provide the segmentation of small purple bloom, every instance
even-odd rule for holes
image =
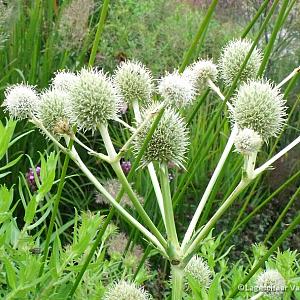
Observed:
[[[35,181],[34,172],[32,168],[29,168],[28,172],[26,174],[26,179],[29,186],[32,191],[36,191],[37,190],[37,186]],[[36,170],[36,173],[38,177],[40,176],[40,172],[41,168],[38,166],[37,165],[35,172]]]
[[[121,167],[125,175],[126,175],[130,172],[131,168],[131,162],[129,161],[123,160],[121,163]]]

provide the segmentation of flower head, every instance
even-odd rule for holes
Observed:
[[[82,69],[77,76],[79,77],[70,88],[69,92],[71,100],[71,116],[74,123],[78,124],[78,126],[84,130],[95,130],[99,124],[105,124],[108,120],[115,119],[118,114],[120,102],[120,98],[110,79],[101,71],[94,69]]]
[[[71,131],[71,122],[70,122],[68,109],[70,101],[68,93],[65,92],[59,89],[50,89],[45,91],[45,92],[41,94],[41,99],[40,104],[37,109],[37,116],[47,130],[51,133],[57,136],[65,134],[69,134]]]
[[[150,71],[143,65],[139,62],[131,61],[127,61],[121,63],[117,69],[114,76],[114,81],[117,88],[122,96],[124,102],[130,103],[134,101],[138,101],[142,104],[149,103],[154,89],[152,78]]]
[[[236,137],[234,142],[236,149],[239,153],[247,155],[259,151],[262,145],[262,139],[259,134],[258,134],[254,131],[251,129],[246,128],[241,130],[240,130]]]
[[[70,91],[70,89],[78,79],[77,75],[71,72],[67,71],[60,71],[56,73],[54,78],[52,80],[52,84],[53,88],[62,90],[68,92]]]
[[[272,295],[274,296],[283,294],[284,290],[285,290],[286,284],[285,280],[281,274],[276,270],[275,269],[271,269],[265,271],[258,276],[256,281],[256,285],[258,288],[260,292],[262,292],[267,295]]]
[[[113,286],[109,288],[107,292],[105,294],[103,299],[106,300],[148,300],[152,299],[152,298],[149,293],[144,290],[143,288],[139,288],[133,283],[131,283],[123,280],[113,284]]]
[[[159,92],[165,101],[170,105],[179,108],[187,106],[192,102],[195,96],[195,91],[194,87],[192,83],[187,77],[182,75],[177,72],[179,71],[175,71],[167,75],[160,79],[158,87]]]
[[[244,129],[246,128],[254,130],[258,134],[265,140],[273,136],[277,136],[281,131],[286,119],[286,113],[285,100],[283,100],[283,96],[277,87],[266,81],[260,80],[258,81],[248,81],[247,83],[243,83],[239,88],[233,100],[233,108],[231,112],[231,118],[233,122],[237,124],[240,129]]]
[[[151,162],[155,161],[168,164],[170,162],[178,166],[182,166],[185,160],[185,154],[187,150],[188,143],[188,132],[184,120],[171,108],[166,108],[160,121],[157,126],[145,151],[142,159],[144,167]],[[152,119],[146,124],[137,136],[134,143],[134,151],[137,155],[141,149],[145,139],[154,121]],[[143,111],[142,115],[145,117],[154,110],[157,106],[154,105]]]
[[[36,191],[37,190],[37,186],[34,175],[34,172],[32,168],[29,168],[28,172],[26,174],[26,179],[29,186],[32,191]],[[40,166],[37,166],[35,169],[37,177],[40,178],[40,173],[41,169]]]
[[[39,102],[39,97],[37,93],[33,87],[25,84],[17,84],[7,88],[5,92],[5,98],[2,106],[4,106],[6,111],[8,111],[11,117],[20,120],[28,118],[32,114],[33,114]]]
[[[212,280],[212,272],[207,264],[203,259],[203,258],[196,255],[192,257],[192,258],[186,266],[185,269],[185,273],[193,278],[198,281],[201,286],[205,288],[209,288],[210,285]]]
[[[246,57],[252,46],[252,41],[245,39],[237,39],[229,42],[224,48],[221,55],[219,62],[219,67],[221,72],[221,76],[224,82],[228,86],[232,84],[242,65]],[[240,81],[244,81],[255,78],[257,73],[259,69],[262,58],[261,52],[256,47],[252,53],[241,75]]]
[[[216,81],[218,73],[217,66],[210,60],[199,60],[187,68],[186,69],[183,73],[183,75],[189,79],[190,81],[194,83],[195,88],[199,91],[203,91],[208,85],[207,83],[208,79],[213,80],[211,81]]]

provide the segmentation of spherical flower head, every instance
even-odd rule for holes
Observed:
[[[233,108],[231,112],[231,118],[233,122],[237,124],[238,128],[242,129],[247,128],[254,130],[258,134],[265,140],[273,136],[277,136],[281,131],[286,119],[286,113],[285,100],[283,100],[283,96],[277,87],[266,81],[261,80],[259,81],[248,81],[247,83],[243,83],[239,88],[233,100]]]
[[[56,73],[54,78],[52,80],[52,86],[53,88],[62,90],[68,92],[70,91],[70,89],[78,79],[77,75],[71,72],[67,71],[61,71]]]
[[[245,39],[237,39],[229,42],[224,48],[221,55],[219,62],[219,67],[222,79],[227,86],[230,86],[233,82],[241,67],[249,51],[252,46],[252,41]],[[241,75],[240,81],[245,81],[249,79],[254,79],[259,69],[262,59],[262,55],[260,51],[256,47],[252,53]]]
[[[25,119],[31,116],[37,106],[39,102],[39,97],[37,93],[33,87],[25,84],[17,84],[7,88],[5,92],[5,97],[4,101],[2,105],[12,118],[20,120]]]
[[[182,167],[185,160],[185,156],[189,142],[188,141],[188,131],[184,121],[175,110],[169,107],[170,108],[166,108],[149,142],[142,159],[142,165],[145,166],[152,162],[156,161],[160,163],[173,163],[178,166]],[[137,155],[141,149],[145,139],[153,123],[155,118],[152,118],[143,128],[136,137],[134,144],[134,151]],[[157,105],[153,105],[142,112],[143,118],[157,109]]]
[[[167,75],[160,79],[158,87],[159,92],[163,98],[169,105],[174,106],[178,108],[185,107],[192,103],[192,102],[195,97],[195,89],[191,81],[187,77],[182,75],[177,72],[179,71],[175,71]]]
[[[120,281],[115,283],[107,290],[107,291],[104,296],[103,300],[148,300],[152,299],[152,298],[149,293],[144,290],[143,288],[139,288],[133,283],[128,282],[123,280]]]
[[[185,271],[186,275],[188,275],[194,278],[201,286],[205,288],[209,288],[210,285],[212,280],[212,272],[207,264],[203,259],[203,258],[196,255],[192,257],[192,258],[187,265],[186,264]]]
[[[105,124],[110,120],[117,118],[120,102],[120,97],[117,92],[111,81],[102,71],[95,69],[87,69],[83,68],[78,74],[78,78],[71,87],[69,91],[71,102],[71,112],[72,120],[77,124],[80,129],[94,131],[99,124]]]
[[[70,101],[69,94],[59,89],[49,89],[41,94],[41,100],[39,105],[37,109],[37,115],[38,119],[42,122],[43,126],[51,133],[57,137],[62,135],[71,133],[71,125],[68,108],[69,110]]]
[[[114,235],[109,239],[108,243],[108,247],[107,251],[112,260],[117,260],[121,259],[127,247],[128,239],[128,238],[125,233],[119,233],[115,235]]]
[[[249,155],[252,153],[258,152],[261,148],[262,144],[262,139],[259,134],[258,134],[254,131],[252,129],[246,128],[241,130],[240,130],[237,135],[234,142],[237,152],[238,152],[244,155]]]
[[[199,60],[187,68],[186,69],[183,73],[183,75],[191,81],[199,92],[203,91],[208,85],[208,79],[213,80],[211,81],[216,81],[218,74],[217,66],[210,60]]]
[[[150,102],[154,87],[152,79],[151,73],[144,65],[139,62],[131,61],[121,62],[114,75],[114,82],[117,88],[122,96],[124,102],[129,103],[137,101],[141,104],[146,104]]]
[[[286,285],[285,279],[283,277],[278,271],[274,269],[270,269],[265,271],[258,276],[256,281],[256,285],[259,291],[264,293],[265,295],[270,296],[278,296],[284,293]]]

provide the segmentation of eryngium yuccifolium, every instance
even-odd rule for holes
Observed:
[[[156,161],[160,163],[173,163],[178,166],[182,167],[185,160],[185,154],[189,143],[188,138],[188,131],[184,121],[174,109],[170,108],[166,108],[161,119],[154,132],[143,155],[142,161],[142,165],[145,166],[152,162]],[[155,119],[152,118],[143,128],[137,136],[134,142],[134,152],[138,154],[151,127]],[[154,106],[151,106],[142,112],[143,117],[144,117],[154,110]]]
[[[249,51],[252,46],[252,41],[245,39],[237,39],[229,42],[224,48],[222,52],[221,56],[219,60],[219,67],[222,79],[223,79],[225,84],[229,86],[232,84],[240,69]],[[256,78],[256,75],[259,69],[261,63],[262,57],[260,50],[255,48],[252,53],[241,75],[240,80],[242,82],[247,80]]]
[[[121,63],[115,72],[114,77],[114,82],[122,97],[124,102],[130,103],[134,101],[139,101],[142,105],[150,102],[154,87],[151,74],[149,70],[143,65],[139,62],[131,61],[127,61]]]
[[[107,291],[104,295],[103,300],[148,300],[152,299],[152,298],[149,293],[144,290],[143,288],[139,288],[133,283],[128,282],[123,280],[120,281],[115,283],[107,290]]]
[[[213,81],[216,81],[218,73],[217,66],[210,60],[198,60],[198,61],[191,65],[192,66],[187,67],[183,74],[186,77],[192,82],[197,90],[198,91],[203,91],[208,85],[207,81],[209,79]]]
[[[69,102],[70,104],[69,94],[59,89],[50,89],[45,91],[45,92],[41,94],[41,101],[37,109],[37,116],[47,130],[54,135],[58,135],[69,134],[71,129],[70,126],[69,115],[68,110]]]
[[[118,114],[120,102],[120,97],[118,94],[111,81],[102,71],[94,69],[83,69],[77,74],[78,78],[74,83],[70,89],[69,92],[71,100],[71,112],[72,120],[77,124],[80,129],[87,130],[95,130],[99,124],[105,124],[108,120],[115,119]]]
[[[52,84],[53,88],[62,90],[68,92],[69,92],[72,87],[78,79],[77,75],[71,72],[67,71],[61,71],[56,73],[54,78],[52,80]]]
[[[11,117],[20,120],[28,118],[34,111],[38,105],[39,101],[39,97],[37,93],[33,87],[25,84],[19,84],[8,87],[5,92],[5,98],[2,106],[4,106],[6,111],[8,111]]]
[[[233,107],[231,114],[232,121],[237,124],[240,129],[248,128],[253,130],[256,132],[265,140],[273,136],[277,136],[281,131],[286,119],[286,109],[285,104],[286,102],[283,97],[278,88],[266,81],[260,80],[258,81],[248,81],[247,83],[243,83],[239,88],[233,100]]]
[[[274,296],[283,294],[285,290],[286,284],[285,280],[283,277],[277,270],[273,269],[270,269],[265,271],[258,276],[256,280],[256,285],[259,291],[262,292],[267,295],[272,295]]]
[[[252,153],[257,152],[259,151],[262,145],[262,139],[259,134],[258,134],[254,131],[252,129],[246,128],[245,129],[241,129],[238,133],[234,141],[235,146],[237,151],[238,152],[242,154],[248,155]]]
[[[186,274],[192,277],[197,281],[198,281],[201,286],[205,288],[209,288],[210,285],[212,280],[212,272],[207,264],[203,259],[203,258],[196,255],[192,257],[192,258],[186,266],[184,270]]]
[[[179,108],[188,106],[193,100],[195,96],[195,89],[191,81],[187,77],[182,75],[177,72],[179,71],[175,71],[172,73],[168,74],[160,79],[158,87],[159,92],[166,103],[172,106]]]

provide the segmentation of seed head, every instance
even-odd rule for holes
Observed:
[[[186,274],[191,276],[196,280],[198,281],[201,286],[205,288],[209,288],[210,285],[212,280],[212,273],[209,267],[202,257],[196,255],[192,257],[192,258],[189,262],[185,268],[185,272]]]
[[[233,82],[241,67],[249,51],[252,46],[252,41],[245,39],[237,39],[229,42],[224,48],[221,55],[219,62],[219,68],[221,72],[221,76],[227,86],[230,86]],[[261,52],[256,47],[252,53],[241,75],[240,80],[242,82],[251,79],[255,78],[260,66],[262,58]]]
[[[286,102],[283,97],[278,88],[266,81],[261,80],[259,81],[248,81],[247,83],[243,83],[238,90],[233,100],[233,109],[231,112],[231,118],[233,122],[237,124],[240,129],[248,128],[253,130],[265,140],[273,136],[277,136],[281,131],[286,119],[286,109],[285,104]]]
[[[5,97],[4,101],[2,105],[5,107],[5,111],[8,111],[9,115],[13,118],[20,120],[25,119],[31,116],[34,112],[39,102],[39,98],[37,93],[33,87],[25,84],[17,84],[7,88],[5,92]]]
[[[171,108],[166,108],[162,117],[153,134],[146,150],[144,153],[142,160],[142,165],[145,166],[152,162],[156,161],[160,163],[173,163],[178,166],[182,167],[185,160],[185,156],[189,142],[188,141],[188,132],[184,120]],[[136,154],[140,151],[146,137],[154,121],[152,119],[146,124],[136,138],[134,144],[134,151]],[[151,112],[153,112],[155,105],[143,111],[142,114],[144,118]]]
[[[165,101],[170,105],[179,108],[188,106],[193,100],[195,96],[195,90],[193,85],[191,81],[185,76],[183,76],[176,71],[172,73],[168,74],[162,78],[160,80],[158,87],[159,92]]]
[[[77,76],[78,76],[78,81],[77,79],[69,90],[71,101],[71,116],[74,123],[78,124],[79,128],[85,130],[95,130],[99,124],[105,124],[109,120],[116,118],[119,110],[120,98],[110,79],[101,71],[94,69],[82,69]]]
[[[117,88],[122,96],[124,102],[129,103],[134,101],[138,101],[142,104],[150,103],[154,87],[152,80],[151,72],[142,64],[139,62],[131,61],[127,61],[121,63],[117,69],[114,76],[114,82]]]
[[[197,91],[201,92],[202,91],[208,86],[207,81],[209,79],[213,81],[216,81],[218,73],[217,66],[210,60],[199,60],[187,68],[186,69],[183,74],[186,77],[192,82],[197,90]]]
[[[56,73],[54,78],[52,80],[52,87],[56,89],[59,89],[64,91],[69,92],[71,87],[73,86],[78,79],[78,77],[74,73],[67,71],[61,71]]]
[[[260,149],[262,145],[262,139],[259,134],[258,134],[254,131],[252,129],[246,128],[241,130],[240,130],[236,137],[234,142],[237,152],[242,153],[240,154],[248,155],[254,152],[258,152]]]
[[[70,134],[71,130],[71,122],[70,122],[68,109],[70,101],[69,94],[59,89],[50,89],[41,94],[41,100],[40,104],[37,109],[37,116],[47,130],[54,135],[58,136],[66,134]]]
[[[258,287],[259,291],[265,293],[263,294],[271,296],[270,295],[276,296],[283,294],[285,289],[286,285],[285,279],[283,277],[278,271],[274,269],[270,269],[265,271],[258,276],[256,282],[256,286]]]
[[[113,284],[113,286],[109,288],[107,292],[105,294],[103,300],[148,300],[152,299],[152,298],[149,293],[144,290],[143,288],[139,288],[133,283],[127,282],[123,280]]]

